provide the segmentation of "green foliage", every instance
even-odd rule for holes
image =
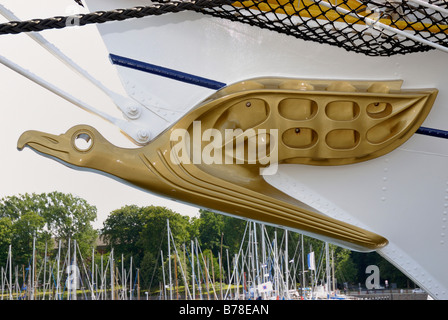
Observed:
[[[0,220],[0,261],[6,261],[8,253],[9,247],[12,241],[13,233],[12,222],[10,218],[6,217],[1,217]]]
[[[140,266],[140,271],[143,279],[153,280],[158,282],[161,276],[161,271],[158,269],[161,265],[161,253],[167,258],[168,246],[167,229],[169,220],[169,226],[173,236],[175,243],[180,244],[190,240],[190,231],[193,228],[189,217],[180,215],[164,207],[148,206],[149,207],[126,206],[112,212],[103,224],[102,235],[108,243],[110,248],[114,247],[114,255],[120,264],[122,258],[126,267],[130,262],[130,257],[132,257],[135,264]]]
[[[335,270],[335,274],[340,283],[345,283],[349,282],[354,279],[357,273],[357,269],[351,257],[352,252],[350,250],[334,246]]]
[[[109,251],[113,247],[118,258],[122,254],[126,254],[125,259],[129,258],[130,256],[139,257],[141,253],[138,249],[138,240],[139,242],[141,232],[145,224],[145,218],[142,214],[143,209],[136,206],[126,206],[111,213],[103,224],[103,228],[101,233],[109,247]]]
[[[224,216],[200,209],[200,222],[198,226],[200,244],[207,244],[207,247],[215,253],[219,252],[221,244],[221,237],[223,234],[225,226]]]
[[[227,261],[227,256],[232,260],[243,245],[247,245],[249,229],[247,221],[200,209],[198,217],[189,218],[166,208],[153,206],[141,207],[131,205],[115,210],[107,217],[100,232],[109,249],[104,262],[113,247],[115,263],[122,264],[128,269],[131,258],[134,266],[140,269],[141,288],[159,289],[158,284],[163,281],[163,266],[167,272],[169,258],[180,260],[188,281],[191,285],[191,243],[197,241],[202,251],[195,258],[196,269],[198,260],[202,272],[208,268],[210,277],[228,279],[227,268],[233,261]],[[29,194],[7,197],[0,200],[0,264],[5,265],[10,244],[12,246],[15,265],[27,265],[32,255],[33,237],[38,252],[43,253],[46,245],[50,251],[54,248],[55,241],[61,240],[65,245],[69,239],[77,241],[83,257],[91,259],[92,249],[99,233],[90,224],[96,217],[96,208],[90,205],[84,200],[69,194],[53,193]],[[348,281],[352,285],[364,284],[366,277],[365,270],[367,266],[373,264],[379,266],[381,273],[381,281],[387,280],[401,287],[408,286],[408,279],[393,266],[376,253],[359,253],[335,246],[330,245],[334,262],[335,274],[341,289],[341,284]],[[293,232],[288,232],[288,256],[297,260],[289,262],[297,274],[297,282],[302,282],[301,268],[308,252],[314,251],[318,268],[325,265],[324,242]],[[284,245],[286,230],[267,226],[264,230],[264,236],[272,241],[275,237],[280,246]],[[168,257],[168,222],[175,245],[170,243],[171,257]],[[261,244],[261,232],[257,229],[254,233],[257,237],[256,242]],[[310,285],[310,273],[306,272],[305,285]],[[183,281],[180,268],[176,268],[179,281]],[[205,283],[205,274],[201,273],[201,284]],[[95,262],[99,263],[100,256],[95,256]]]
[[[0,246],[3,255],[5,243],[9,242],[12,246],[15,263],[27,265],[32,254],[33,238],[36,237],[36,250],[43,253],[46,243],[50,251],[54,246],[53,240],[60,240],[65,244],[69,239],[76,240],[83,254],[87,254],[95,243],[97,233],[90,224],[96,219],[97,210],[83,199],[71,195],[57,192],[37,194],[27,194],[7,197],[0,200]]]
[[[221,254],[223,250],[228,250],[231,252],[238,252],[246,226],[247,221],[240,219],[228,216],[211,212],[204,210],[200,210],[200,217],[197,222],[198,236],[199,243],[212,251],[215,256]]]

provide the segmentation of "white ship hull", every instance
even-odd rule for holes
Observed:
[[[274,76],[279,77],[344,79],[349,80],[404,80],[403,87],[438,88],[440,94],[423,126],[442,130],[447,129],[448,110],[447,75],[443,66],[448,58],[446,53],[434,50],[427,53],[388,57],[369,57],[327,45],[307,42],[277,33],[192,12],[185,12],[97,26],[110,53],[204,77],[228,84],[254,77]],[[404,145],[382,157],[354,165],[325,167],[290,164],[280,165],[278,174],[264,177],[270,184],[329,216],[377,233],[388,239],[389,244],[378,252],[437,299],[448,299],[448,281],[445,273],[448,262],[448,245],[446,235],[448,203],[448,139],[415,134]],[[163,110],[169,126],[214,91],[118,66],[117,70],[129,95],[143,103],[156,100],[171,110]],[[100,10],[141,5],[142,1],[87,1],[90,10]]]
[[[448,115],[448,75],[444,67],[448,54],[435,50],[425,53],[388,57],[369,57],[327,45],[308,42],[273,32],[192,12],[184,12],[121,22],[99,25],[98,28],[110,53],[230,84],[249,78],[270,76],[300,78],[350,80],[404,80],[403,88],[438,88],[439,93],[431,112],[424,123],[425,127],[446,130]],[[448,299],[448,279],[445,274],[448,263],[447,219],[448,215],[448,139],[414,134],[403,146],[382,157],[353,165],[324,167],[292,164],[281,165],[277,174],[264,177],[270,184],[329,216],[374,232],[388,239],[389,244],[378,252],[402,271],[436,299]],[[197,104],[211,94],[213,90],[118,66],[117,70],[128,94],[148,107],[153,108],[149,101],[159,101],[165,108],[154,111],[165,117],[168,127]],[[86,1],[91,11],[143,5],[150,1]]]
[[[381,157],[355,164],[336,166],[317,166],[298,164],[281,164],[276,175],[266,175],[264,180],[279,190],[311,207],[318,213],[377,234],[388,240],[388,245],[377,251],[436,299],[448,299],[448,278],[445,273],[448,262],[447,224],[448,214],[448,135],[445,131],[448,127],[448,75],[444,67],[448,54],[435,50],[425,53],[418,53],[388,57],[372,57],[348,52],[341,48],[302,40],[270,31],[193,12],[183,12],[97,25],[109,54],[154,66],[155,70],[168,69],[179,75],[190,75],[195,79],[199,77],[212,86],[207,87],[170,78],[165,76],[118,65],[116,60],[112,59],[126,93],[146,107],[154,115],[150,127],[153,140],[217,90],[213,86],[228,85],[251,78],[266,77],[284,77],[306,79],[362,80],[375,81],[403,80],[403,88],[435,88],[440,91],[431,110],[422,127],[440,130],[439,136],[416,133],[400,147]],[[149,0],[87,0],[89,11],[105,10],[151,4]]]

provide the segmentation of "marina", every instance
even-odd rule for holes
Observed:
[[[56,234],[48,230],[73,214],[60,207],[45,218],[39,210],[10,206],[2,222],[1,300],[158,300],[163,301],[292,300],[448,300],[446,232],[448,213],[448,167],[446,74],[441,67],[447,52],[448,4],[433,0],[392,1],[348,0],[264,0],[248,1],[204,0],[159,2],[147,0],[46,1],[53,6],[25,7],[8,0],[0,5],[1,67],[4,102],[3,114],[8,125],[1,129],[4,137],[0,194],[68,190],[103,204],[102,221],[112,216],[116,200],[148,208],[155,200],[199,210],[241,219],[245,227],[225,234],[212,228],[210,239],[199,232],[172,231],[175,220],[163,221],[164,235],[159,237],[163,224],[152,224],[152,230],[133,228],[129,237],[99,238],[102,244],[93,244],[93,229],[87,240],[73,235],[87,224],[82,221]],[[357,253],[341,275],[342,254],[344,250]],[[387,263],[377,265],[363,255],[376,254]],[[389,278],[395,267],[408,282]],[[238,246],[226,242],[229,233]],[[36,225],[42,226],[42,232],[32,233]],[[132,251],[125,245],[139,242]],[[46,18],[36,19],[39,12]]]
[[[125,261],[123,257],[115,257],[113,248],[106,254],[93,251],[91,257],[83,257],[75,240],[69,241],[67,248],[59,242],[55,249],[42,252],[34,251],[29,265],[15,266],[10,246],[6,265],[1,267],[1,300],[425,300],[428,294],[410,289],[387,289],[367,290],[360,287],[358,291],[337,289],[334,267],[333,250],[329,250],[329,244],[323,242],[320,256],[315,262],[312,248],[304,252],[303,234],[297,243],[290,244],[287,230],[282,230],[280,237],[276,231],[269,236],[263,223],[247,222],[238,253],[234,253],[224,250],[215,258],[210,250],[204,253],[196,238],[189,243],[175,244],[167,219],[167,252],[160,251],[160,265],[163,282],[156,284],[150,283],[149,288],[142,287],[139,267],[133,264],[133,260]]]

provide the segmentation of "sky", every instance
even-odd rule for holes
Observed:
[[[84,124],[93,126],[110,142],[121,147],[137,147],[113,125],[98,117],[83,110],[0,64],[0,156],[0,198],[27,193],[40,193],[56,191],[67,193],[85,199],[88,203],[97,207],[97,220],[92,223],[95,228],[101,228],[109,213],[126,205],[148,206],[150,205],[163,206],[184,215],[194,216],[198,214],[198,208],[158,197],[97,173],[76,170],[51,159],[41,156],[29,148],[19,151],[17,147],[17,142],[21,134],[28,130],[37,130],[54,134],[62,134],[75,125]],[[73,72],[25,34],[17,35],[0,35],[0,55],[10,60],[58,87],[62,90],[96,108],[104,111],[118,118],[122,118],[121,113],[106,95],[94,86]],[[114,67],[110,64],[107,51],[94,25],[44,31],[40,33],[74,61],[109,88],[121,94],[125,93]],[[37,1],[11,0],[1,0],[0,4],[7,8],[22,20],[68,15],[88,12],[75,4],[73,0],[41,0]],[[0,23],[8,21],[0,15]]]

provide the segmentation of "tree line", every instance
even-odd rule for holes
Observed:
[[[220,259],[223,264],[227,263],[223,252],[237,253],[240,248],[247,222],[244,220],[199,209],[198,216],[190,217],[172,211],[164,207],[154,206],[141,207],[133,205],[126,206],[112,211],[104,222],[101,229],[95,230],[92,225],[97,216],[97,209],[79,197],[58,192],[37,194],[26,194],[6,197],[0,200],[0,266],[5,266],[8,258],[8,250],[11,246],[14,264],[27,266],[32,256],[33,238],[35,242],[36,253],[43,257],[44,247],[48,248],[48,254],[55,254],[57,245],[60,240],[64,247],[70,241],[76,240],[82,255],[88,259],[100,238],[106,245],[105,253],[97,251],[95,259],[99,259],[99,255],[108,255],[113,247],[116,262],[128,265],[132,257],[133,266],[138,266],[143,288],[153,289],[157,288],[163,277],[162,263],[168,246],[167,229],[167,219],[175,243],[181,249],[189,246],[194,238],[217,271]],[[363,287],[367,276],[365,272],[367,266],[372,264],[380,267],[382,284],[387,279],[389,283],[396,283],[398,287],[405,288],[412,285],[405,275],[376,253],[359,253],[331,245],[334,259],[335,275],[340,289],[344,283],[356,288],[360,283]],[[288,232],[289,253],[292,257],[303,239],[304,256],[311,251],[315,252],[315,257],[323,257],[323,242],[294,232]],[[266,227],[266,232],[272,236],[275,231],[280,239],[284,232],[282,228]]]

